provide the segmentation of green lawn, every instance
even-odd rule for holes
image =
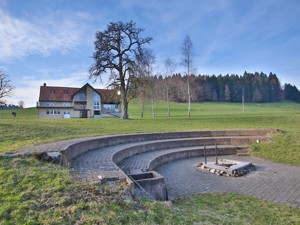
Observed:
[[[198,195],[169,203],[156,203],[145,201],[135,201],[128,198],[123,199],[121,194],[127,191],[121,184],[117,189],[105,186],[84,186],[71,180],[70,172],[56,165],[42,162],[29,158],[10,158],[0,157],[0,224],[76,224],[141,224],[269,224],[300,224],[300,210],[239,195],[226,193]],[[167,118],[167,108],[165,102],[160,102],[155,105],[156,117],[152,119],[150,105],[146,105],[144,118],[140,118],[140,106],[137,101],[129,105],[131,119],[126,121],[118,119],[38,119],[36,109],[15,110],[18,116],[13,120],[10,110],[0,112],[0,153],[17,150],[23,147],[49,142],[79,137],[142,132],[215,129],[254,128],[276,128],[282,130],[274,135],[272,142],[252,146],[253,155],[277,162],[300,166],[300,104],[285,102],[269,104],[246,104],[245,112],[241,112],[241,104],[223,103],[204,103],[192,105],[192,117],[186,118],[187,108],[186,104],[171,104],[171,118]]]
[[[85,186],[73,181],[70,177],[69,172],[55,164],[47,163],[31,159],[13,158],[15,159],[0,159],[0,224],[138,224],[167,224],[252,224],[283,224],[300,224],[300,209],[297,209],[231,193],[202,194],[171,202],[154,202],[135,200],[128,196],[128,191],[125,184],[114,187],[103,185],[96,185]]]
[[[167,108],[165,102],[157,103],[155,109],[156,113],[156,117],[152,118],[151,113],[150,104],[146,105],[144,118],[140,118],[140,105],[136,102],[130,105],[129,111],[131,119],[126,121],[118,119],[37,119],[37,109],[14,110],[17,112],[17,116],[14,120],[11,114],[12,110],[0,112],[4,118],[0,120],[0,130],[2,134],[0,138],[1,148],[0,153],[16,150],[27,146],[79,137],[131,133],[165,131],[192,130],[215,129],[254,128],[276,128],[282,130],[279,134],[274,136],[273,142],[252,147],[255,155],[278,162],[300,165],[300,141],[298,137],[300,136],[300,104],[288,102],[284,102],[269,104],[246,104],[245,112],[241,112],[241,104],[227,103],[204,103],[192,105],[192,117],[187,118],[186,114],[187,110],[186,104],[177,104],[173,103],[171,106],[171,118],[167,118]]]

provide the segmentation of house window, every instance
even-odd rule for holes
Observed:
[[[94,110],[100,110],[100,102],[96,101],[94,103]]]
[[[55,103],[53,102],[49,102],[45,105],[48,107],[54,107],[55,105]]]
[[[100,95],[98,93],[94,92],[94,97],[93,95],[94,103],[94,110],[100,110]]]
[[[47,114],[52,115],[56,115],[60,114],[60,110],[55,109],[53,110],[54,109],[49,109],[48,111],[47,109]]]
[[[51,93],[55,93],[55,90],[51,89],[50,92]]]
[[[104,104],[103,107],[105,110],[112,110],[116,109],[116,105],[112,104]]]
[[[71,105],[72,104],[68,102],[64,102],[63,105],[65,107],[70,107]]]
[[[98,111],[94,111],[94,115],[101,115],[100,110]]]
[[[68,94],[69,93],[68,90],[64,90],[64,92],[63,90],[64,94]]]
[[[81,101],[82,100],[86,100],[86,94],[84,93],[80,93],[79,97]]]
[[[86,94],[83,92],[79,92],[81,93],[77,93],[74,97],[73,100],[76,101],[86,101]]]
[[[70,113],[70,111],[68,110],[64,110],[64,115],[69,115]]]
[[[94,92],[94,96],[92,97],[94,97],[94,101],[100,101],[100,95],[98,93]]]

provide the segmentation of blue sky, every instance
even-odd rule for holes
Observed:
[[[35,106],[39,93],[39,86],[45,82],[50,86],[81,86],[88,82],[97,87],[105,86],[88,79],[88,69],[93,62],[91,58],[94,50],[93,44],[96,31],[104,30],[108,23],[120,21],[126,22],[132,20],[136,22],[138,27],[144,28],[143,36],[149,36],[154,39],[149,47],[153,50],[156,57],[156,70],[159,72],[166,57],[172,57],[179,65],[181,56],[181,48],[184,37],[189,34],[195,49],[194,65],[196,74],[238,74],[242,75],[244,71],[255,72],[276,73],[282,84],[290,83],[300,88],[300,0],[294,0],[154,0],[143,1],[138,0],[0,0],[0,66],[10,78],[16,88],[14,96],[7,101],[16,104],[21,100],[25,101],[25,107]],[[178,66],[175,72],[183,72],[183,68]]]

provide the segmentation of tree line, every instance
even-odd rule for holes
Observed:
[[[193,75],[189,76],[191,88],[191,102],[240,102],[244,99],[245,102],[252,103],[257,103],[276,102],[284,99],[293,101],[300,102],[300,93],[296,86],[289,84],[282,86],[276,74],[272,73],[272,72],[268,75],[262,72],[249,73],[245,71],[243,75],[230,74],[224,75],[197,75],[199,76]],[[165,100],[169,99],[174,102],[188,102],[187,83],[188,76],[178,73],[168,77],[160,75],[147,78],[153,81],[150,82],[154,85],[153,90],[154,88],[155,98],[161,100]]]

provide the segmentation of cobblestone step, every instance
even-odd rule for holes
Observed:
[[[166,162],[169,162],[183,158],[204,156],[204,146],[197,146],[195,147],[186,147],[169,149],[165,149],[159,150],[143,153],[137,154],[131,157],[127,158],[123,160],[117,164],[126,174],[130,174],[139,171],[144,172],[152,170],[156,167]],[[248,148],[247,146],[243,145],[238,146],[226,145],[218,145],[217,148],[219,153],[222,153],[222,155],[229,155],[236,154],[237,151]],[[207,157],[215,154],[215,146],[206,146]]]
[[[234,137],[209,137],[187,138],[174,139],[158,140],[146,141],[134,143],[121,144],[119,145],[106,147],[91,151],[85,153],[76,157],[70,162],[71,166],[75,171],[80,172],[81,176],[87,176],[89,180],[95,179],[93,182],[100,182],[99,177],[106,181],[107,176],[111,179],[117,179],[120,175],[120,179],[124,179],[124,172],[116,165],[124,159],[135,155],[139,153],[143,153],[157,150],[168,149],[194,147],[199,148],[199,146],[208,145],[214,145],[215,143],[219,145],[223,144],[232,145],[236,145],[254,143],[258,139],[260,140],[269,139],[269,137],[257,136],[238,136]],[[182,152],[181,155],[176,157],[185,158],[187,153],[190,156],[199,154],[195,151],[192,150],[188,152]],[[169,155],[154,162],[160,161],[167,162],[167,157],[175,157],[174,155]],[[92,170],[98,171],[96,176],[90,172]],[[230,154],[236,154],[236,149],[235,152],[231,152]]]
[[[157,150],[184,147],[188,147],[217,144],[220,145],[232,145],[249,144],[271,139],[265,135],[275,131],[275,129],[243,129],[239,130],[215,130],[171,132],[115,135],[99,137],[89,137],[63,141],[25,148],[16,153],[9,154],[14,155],[40,153],[46,153],[53,152],[61,158],[56,161],[64,163],[63,165],[73,168],[78,173],[77,177],[88,182],[98,182],[107,179],[127,179],[126,175],[116,164],[126,158],[134,155],[140,153]]]
[[[251,154],[250,155],[250,150],[248,146],[247,148],[243,149],[241,149],[237,150],[237,156],[250,156]]]

